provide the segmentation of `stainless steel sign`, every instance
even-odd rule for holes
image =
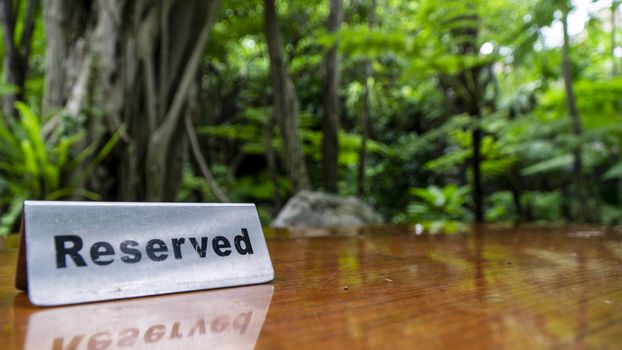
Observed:
[[[31,302],[36,305],[45,306],[77,303],[260,283],[270,281],[275,277],[255,206],[250,204],[125,203],[25,201],[25,245],[28,292]]]

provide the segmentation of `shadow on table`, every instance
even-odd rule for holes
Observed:
[[[257,285],[251,286],[126,300],[41,309],[30,314],[24,322],[27,326],[23,343],[24,349],[67,349],[86,348],[91,349],[134,348],[176,348],[183,349],[206,348],[221,348],[252,349],[255,345],[270,305],[273,293],[273,285]],[[22,293],[15,298],[15,304],[28,303],[26,294]]]

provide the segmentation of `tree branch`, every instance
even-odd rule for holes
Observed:
[[[195,130],[194,126],[191,119],[190,114],[187,114],[185,118],[185,124],[186,130],[191,146],[194,156],[201,171],[207,182],[210,189],[219,201],[224,202],[230,202],[230,200],[226,194],[221,189],[212,175],[201,151]]]
[[[157,121],[159,122],[164,114],[167,106],[168,106],[168,96],[169,92],[168,89],[169,83],[168,70],[170,69],[169,58],[169,53],[168,18],[172,4],[172,1],[161,1],[160,5],[161,7],[160,12],[160,54],[159,77],[159,87],[158,91],[159,95],[158,101],[160,106],[158,110],[158,116]]]
[[[7,52],[6,54],[7,56],[14,55],[16,50],[14,38],[15,22],[15,15],[13,12],[12,0],[0,0],[0,19],[3,25],[3,32],[5,40],[5,44],[4,45]]]
[[[157,96],[156,92],[155,73],[154,65],[151,57],[147,57],[144,61],[145,77],[145,81],[147,100],[146,104],[147,108],[148,124],[149,132],[152,132],[157,126]]]
[[[166,114],[165,120],[163,122],[154,134],[154,139],[158,140],[164,144],[168,143],[175,128],[181,116],[181,112],[185,101],[188,94],[194,78],[211,29],[214,23],[219,4],[219,0],[211,0],[208,5],[208,15],[198,38],[197,43],[188,61],[184,72],[170,108]]]
[[[29,0],[27,5],[25,18],[24,21],[24,25],[21,36],[20,41],[20,48],[21,54],[25,57],[29,57],[29,54],[31,46],[31,40],[34,29],[37,9],[38,7],[39,1],[35,0]]]

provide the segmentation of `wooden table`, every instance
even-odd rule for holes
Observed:
[[[168,348],[256,347],[262,349],[386,348],[391,349],[436,348],[527,348],[622,348],[622,227],[521,227],[473,226],[467,234],[418,234],[414,226],[379,226],[336,230],[270,231],[268,244],[276,274],[273,284],[52,308],[38,308],[30,305],[26,295],[13,288],[16,252],[5,249],[0,253],[0,343],[2,348],[70,348],[75,344],[79,348],[139,348],[151,345]]]

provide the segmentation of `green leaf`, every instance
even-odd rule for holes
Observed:
[[[21,213],[23,205],[23,201],[28,197],[26,196],[20,196],[18,197],[14,197],[11,201],[8,210],[0,216],[0,236],[3,236],[9,234],[14,222],[15,222]]]
[[[442,190],[436,186],[431,186],[427,188],[412,188],[409,192],[414,195],[422,199],[427,203],[436,207],[439,207],[443,205],[445,201],[445,197]]]
[[[259,127],[254,125],[232,124],[222,124],[224,125],[205,126],[197,127],[197,133],[201,135],[206,135],[234,140],[251,141],[257,140],[261,132]]]
[[[65,164],[67,160],[69,153],[69,148],[84,137],[84,132],[80,132],[69,137],[62,137],[59,142],[55,149],[56,157],[57,157],[56,164],[57,168],[62,168]]]
[[[84,198],[96,201],[101,199],[101,196],[98,194],[84,189],[70,188],[62,188],[46,195],[44,199],[47,200],[56,200],[64,198],[75,195],[80,196]]]
[[[30,173],[30,174],[37,177],[40,173],[35,153],[33,149],[32,143],[28,140],[22,140],[21,145],[21,149],[24,156],[24,163],[26,167],[26,171]]]
[[[619,162],[607,170],[601,177],[602,180],[611,180],[617,178],[622,178],[622,162]]]
[[[19,90],[20,89],[16,86],[11,84],[3,83],[5,82],[0,82],[0,96],[3,96],[9,94],[17,93]]]
[[[561,170],[569,168],[572,164],[573,158],[572,154],[566,154],[560,156],[543,161],[539,162],[535,164],[522,169],[521,171],[521,175],[528,176],[550,171],[557,170]]]
[[[41,131],[39,119],[37,115],[25,104],[22,102],[16,102],[16,108],[19,112],[21,116],[21,124],[27,133],[32,146],[33,152],[39,164],[43,164],[47,163],[47,153],[45,144],[41,136]]]
[[[54,165],[49,163],[43,164],[43,172],[45,179],[46,189],[53,189],[57,188],[60,184],[60,169]]]
[[[95,168],[101,161],[107,157],[119,140],[123,131],[124,131],[124,126],[121,126],[110,138],[104,145],[91,161],[89,161],[81,172],[76,176],[72,180],[71,184],[75,186],[72,187],[78,186]],[[94,142],[86,148],[77,158],[82,159],[75,165],[85,162],[89,155],[91,155],[97,148],[97,142]]]
[[[481,166],[483,175],[493,177],[500,176],[506,173],[511,169],[513,165],[517,163],[519,159],[516,157],[505,157],[507,158],[494,159],[486,160],[482,162]]]
[[[91,170],[107,157],[112,150],[113,150],[120,138],[125,129],[122,125],[110,138],[104,145],[95,157],[87,166],[87,170]]]

